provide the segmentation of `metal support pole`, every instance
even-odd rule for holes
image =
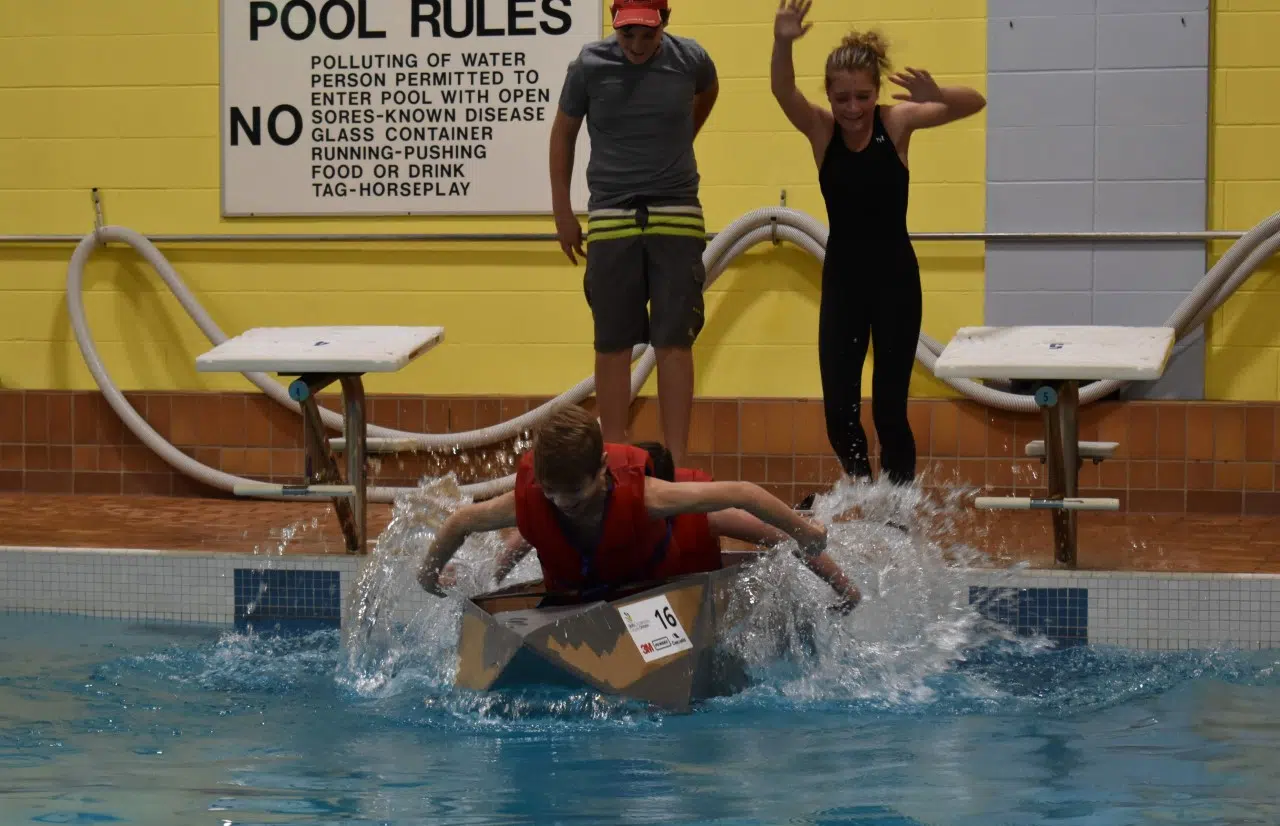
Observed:
[[[289,396],[300,404],[303,422],[304,472],[306,485],[321,484],[341,484],[342,480],[337,460],[330,447],[315,395],[335,381],[341,382],[345,410],[344,425],[348,456],[348,485],[355,489],[351,496],[334,497],[333,502],[349,553],[364,553],[367,538],[365,453],[364,392],[359,375],[335,374],[304,374],[290,384]],[[354,407],[359,423],[351,421]],[[357,433],[353,440],[353,426]]]
[[[303,420],[304,474],[307,485],[318,484],[342,484],[342,477],[336,458],[330,448],[322,418],[314,396],[337,378],[333,375],[304,375],[290,385],[290,395],[299,401]],[[333,503],[349,551],[356,552],[362,547],[358,545],[359,534],[351,499],[344,497],[335,497]]]
[[[341,385],[345,412],[344,427],[346,441],[348,484],[354,486],[355,493],[351,500],[355,511],[356,547],[352,550],[356,553],[365,553],[367,538],[367,490],[365,392],[360,374],[341,376]]]
[[[1036,401],[1041,408],[1045,431],[1045,447],[1047,479],[1047,498],[1053,502],[1077,497],[1079,464],[1078,447],[1078,382],[1073,380],[1045,383],[1036,391]],[[1075,569],[1077,564],[1077,515],[1074,509],[1058,508],[1052,514],[1054,537],[1055,562],[1069,569]]]

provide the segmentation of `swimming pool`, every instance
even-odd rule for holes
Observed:
[[[691,715],[669,715],[583,693],[531,690],[476,697],[444,688],[422,664],[407,664],[376,692],[355,688],[338,631],[274,635],[98,618],[0,613],[0,821],[6,823],[401,824],[431,822],[470,824],[560,823],[803,824],[1275,823],[1280,814],[1274,787],[1280,771],[1278,652],[1141,652],[1095,646],[1055,647],[992,638],[905,691],[861,690],[877,682],[850,672],[795,693],[793,675],[768,678],[743,694],[708,702]]]
[[[747,620],[725,643],[751,667],[751,686],[679,716],[586,691],[529,687],[478,695],[453,687],[459,601],[427,599],[414,582],[413,568],[440,515],[406,502],[367,558],[226,554],[0,549],[0,823],[409,824],[820,824],[827,825],[1278,823],[1280,652],[1280,577],[976,570],[964,548],[886,528],[876,519],[831,526],[831,552],[864,589],[865,601],[850,618],[826,613],[824,585],[786,554],[761,564],[743,589],[752,605]],[[493,549],[479,540],[460,553],[459,588],[473,594],[488,582]],[[945,537],[958,510],[943,503],[936,534]],[[531,574],[535,561],[527,557],[513,578]]]

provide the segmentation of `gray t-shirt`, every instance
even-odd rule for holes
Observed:
[[[570,64],[560,99],[560,109],[570,117],[586,118],[591,147],[587,176],[590,195],[588,209],[627,207],[639,199],[659,203],[697,204],[700,179],[693,147],[694,133],[693,98],[709,88],[716,79],[716,68],[709,54],[694,40],[667,33],[656,55],[643,65],[628,62],[614,36],[586,45]]]

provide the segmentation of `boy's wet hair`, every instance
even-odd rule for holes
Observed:
[[[553,413],[535,430],[533,438],[534,474],[540,485],[561,490],[571,489],[589,482],[599,471],[603,462],[604,445],[598,421],[581,406],[569,405]]]
[[[635,442],[636,447],[643,449],[649,453],[653,464],[655,477],[670,482],[674,482],[674,462],[670,452],[662,443],[651,441]]]

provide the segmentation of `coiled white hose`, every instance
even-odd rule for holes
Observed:
[[[152,266],[214,347],[229,339],[194,297],[165,257],[146,237],[125,227],[106,226],[84,237],[75,249],[68,266],[67,299],[74,334],[89,371],[114,411],[137,437],[175,469],[211,487],[231,492],[236,484],[254,482],[201,464],[166,441],[134,410],[113,382],[95,347],[85,313],[82,295],[84,268],[96,249],[111,241],[128,244]],[[1238,239],[1173,313],[1166,325],[1175,328],[1179,340],[1190,334],[1280,247],[1280,213],[1275,213]],[[789,208],[771,207],[749,211],[716,234],[704,253],[708,288],[734,260],[758,244],[773,240],[790,241],[820,261],[824,260],[828,228],[810,216]],[[580,403],[594,392],[594,377],[588,377],[543,405],[498,425],[460,433],[425,434],[367,425],[368,438],[392,440],[399,450],[467,449],[510,439],[525,433],[563,405]],[[1030,413],[1038,410],[1033,398],[967,380],[943,380],[966,397],[988,406],[1013,412]],[[657,365],[654,349],[641,344],[633,350],[632,395],[633,399]],[[299,404],[290,399],[286,388],[263,373],[251,372],[243,375],[279,404],[300,413]],[[478,500],[512,489],[515,475],[462,486],[461,493]],[[1080,404],[1089,404],[1122,388],[1125,382],[1099,381],[1081,387]],[[943,346],[922,332],[917,349],[917,359],[932,372]],[[369,487],[368,501],[388,502],[411,488]],[[341,431],[341,414],[322,408],[321,415],[326,426]]]

